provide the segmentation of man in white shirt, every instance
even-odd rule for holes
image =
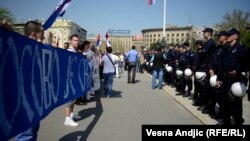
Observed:
[[[78,126],[80,125],[73,120],[74,113],[73,115],[73,110],[75,102],[75,100],[73,100],[71,101],[67,103],[66,102],[65,111],[65,117],[66,115],[64,125],[67,126],[71,126],[76,127],[74,126]],[[78,52],[76,50],[78,46],[79,40],[79,36],[76,34],[74,34],[70,36],[70,44],[67,50],[72,52],[76,52],[74,53]]]
[[[107,54],[106,54],[103,56],[101,61],[103,65],[104,82],[104,91],[105,97],[106,95],[109,99],[109,97],[112,96],[113,76],[114,78],[115,68],[114,64],[118,61],[116,56],[112,54],[112,47],[106,47]]]

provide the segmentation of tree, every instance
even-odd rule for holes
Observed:
[[[9,13],[9,10],[5,8],[1,8],[0,6],[0,21],[3,21],[1,20],[6,19],[8,22],[13,23],[14,21],[14,17],[10,11]]]
[[[246,26],[250,24],[249,20],[250,14],[249,12],[244,12],[240,10],[235,10],[231,13],[227,13],[227,14],[223,16],[223,21],[219,23],[218,23],[214,26],[220,31],[225,30],[229,30],[231,28],[235,28],[239,30],[241,32],[240,37],[240,41],[246,46],[250,46],[250,40],[249,42],[250,37],[250,33],[248,31],[247,33]]]

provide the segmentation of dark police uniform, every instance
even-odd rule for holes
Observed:
[[[190,68],[188,69],[192,69],[193,62],[194,58],[194,54],[192,50],[191,49],[185,52],[184,70],[185,72],[185,69]],[[186,78],[184,81],[184,91],[186,86],[188,87],[188,90],[187,93],[183,96],[186,97],[191,95],[192,87],[193,82],[191,76],[190,78]]]
[[[210,102],[211,98],[210,91],[211,90],[209,82],[209,77],[208,71],[210,68],[209,64],[210,64],[212,56],[212,54],[216,48],[216,45],[213,39],[211,37],[203,46],[199,53],[199,60],[198,64],[197,71],[206,72],[206,81],[202,84],[200,89],[201,101],[204,105],[205,106],[198,109],[203,111],[201,112],[204,113],[209,113],[211,108]]]
[[[211,91],[211,111],[210,113],[213,118],[221,118],[222,115],[224,115],[224,102],[225,96],[224,96],[222,87],[218,88],[212,88]],[[222,81],[222,79],[219,74],[223,73],[222,72],[222,63],[226,49],[227,50],[229,46],[230,45],[226,44],[224,45],[219,45],[217,46],[215,51],[212,55],[212,57],[210,67],[214,72],[217,76],[217,80],[220,81]],[[215,108],[217,102],[219,106],[219,113],[217,114],[216,115]]]
[[[242,82],[246,82],[244,77],[241,74],[241,72],[244,72],[246,68],[245,69],[244,59],[246,50],[245,47],[240,44],[241,43],[236,42],[234,45],[229,47],[225,52],[224,58],[222,64],[222,73],[220,77],[224,78],[223,79],[223,90],[226,98],[224,102],[225,106],[225,112],[224,123],[226,124],[230,124],[230,117],[232,116],[234,120],[236,125],[240,125],[245,121],[242,117],[243,112],[242,105],[242,99],[233,97],[231,93],[231,86],[234,82],[238,82],[238,81]],[[234,70],[236,70],[236,76],[233,76],[228,73]]]
[[[167,77],[168,76],[169,76],[168,83],[168,84],[172,86],[174,85],[175,75],[175,69],[176,71],[175,66],[176,68],[175,63],[176,57],[176,53],[175,49],[170,49],[167,54],[167,58],[166,56],[167,60],[166,61],[168,65],[172,67],[173,71],[172,69],[172,72],[168,73],[169,74],[165,76]],[[168,78],[164,78],[166,79]]]

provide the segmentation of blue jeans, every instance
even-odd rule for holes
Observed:
[[[162,87],[163,73],[163,69],[154,69],[152,75],[153,79],[152,77],[152,88],[153,90],[156,86],[156,81],[158,75],[158,81],[159,79],[158,85],[158,89],[161,89]]]
[[[112,91],[113,81],[114,73],[104,73],[104,94],[107,96],[111,96],[112,95]]]
[[[39,123],[36,125],[31,127],[25,131],[20,133],[16,136],[16,141],[36,141],[37,139],[37,133],[39,129],[40,123]]]

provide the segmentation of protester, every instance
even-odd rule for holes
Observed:
[[[42,42],[44,39],[44,30],[41,24],[37,22],[33,21],[28,21],[24,26],[24,35],[39,42]],[[34,125],[25,131],[21,133],[20,133],[16,136],[16,140],[19,141],[36,141],[37,139],[37,133],[39,129],[40,125],[40,123]]]
[[[119,53],[118,58],[119,69],[119,73],[122,74],[123,72],[124,62],[124,58],[123,54]]]
[[[93,55],[94,55],[93,51],[90,50],[91,43],[90,42],[86,40],[85,42],[84,40],[82,47],[83,45],[83,55],[87,55],[86,56],[89,62],[89,66],[91,69],[90,68],[91,72],[91,76],[93,71],[93,61],[92,63]],[[91,100],[91,98],[93,98],[95,94],[93,80],[92,78],[92,82],[91,89],[87,92],[86,97],[87,100]],[[92,76],[90,77],[94,78]]]
[[[166,60],[166,58],[165,54],[162,53],[162,50],[159,46],[157,49],[157,53],[155,53],[152,57],[150,61],[150,63],[153,63],[152,69],[153,68],[152,84],[151,88],[154,89],[155,89],[157,85],[156,84],[156,80],[158,75],[158,89],[162,89],[163,72],[164,67],[165,68],[164,64],[164,60]]]
[[[110,46],[106,47],[106,49],[107,53],[102,57],[102,61],[101,61],[103,65],[104,82],[104,95],[108,97],[108,98],[112,96],[113,79],[115,71],[115,67],[114,64],[118,61],[116,57],[112,53],[112,47],[108,47]]]
[[[65,109],[65,118],[64,125],[67,126],[71,126],[76,127],[74,126],[78,126],[80,125],[73,120],[74,115],[73,111],[74,105],[76,100],[73,100],[71,101],[67,103],[66,102]],[[67,50],[72,52],[77,53],[77,50],[76,50],[78,46],[79,40],[79,36],[76,34],[74,34],[70,36],[70,44],[68,49]]]
[[[64,49],[68,49],[69,48],[69,44],[70,43],[66,42],[64,44]]]

